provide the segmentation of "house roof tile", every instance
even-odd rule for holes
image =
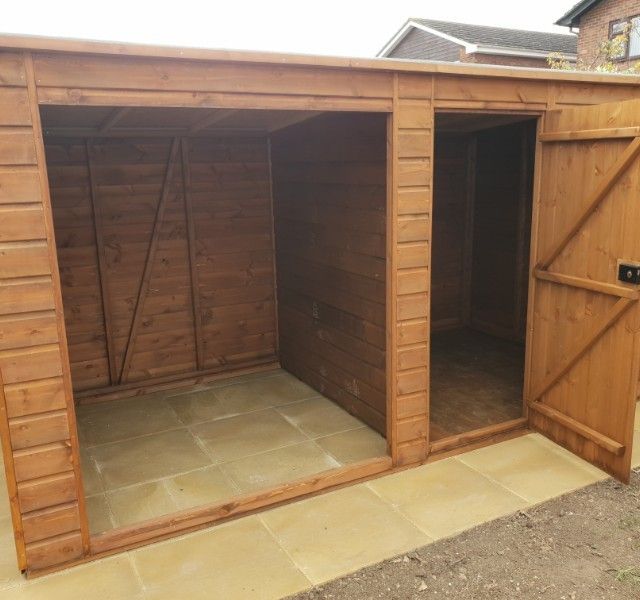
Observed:
[[[467,43],[515,50],[545,52],[558,52],[566,54],[575,54],[577,50],[577,36],[570,34],[563,34],[504,28],[418,18],[412,18],[409,22],[415,22]]]

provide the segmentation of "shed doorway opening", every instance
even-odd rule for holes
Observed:
[[[533,179],[536,130],[536,118],[529,115],[445,112],[436,114],[433,211],[430,382],[430,441],[451,439],[513,421],[523,417],[523,391]]]
[[[302,481],[340,470],[342,479],[348,482],[350,469],[377,459],[388,462],[386,438],[386,114],[261,110],[45,106],[41,108],[69,352],[90,528],[93,535],[212,505],[249,504],[262,495]]]

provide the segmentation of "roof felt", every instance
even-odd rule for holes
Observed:
[[[322,68],[368,72],[388,72],[480,77],[508,80],[559,81],[609,85],[640,86],[640,77],[632,74],[569,71],[497,65],[453,63],[387,58],[365,58],[266,52],[143,44],[126,42],[94,40],[0,33],[0,49],[51,54],[51,60],[55,60],[68,69],[73,69],[73,60],[68,60],[68,56],[89,54],[112,57],[124,69],[132,60],[157,59],[168,59],[172,61],[204,61],[208,63],[232,63],[240,67],[244,65],[291,67]]]
[[[576,4],[559,19],[557,20],[555,24],[568,27],[579,27],[580,17],[586,12],[597,5],[602,0],[582,0]]]
[[[570,34],[562,34],[512,29],[425,19],[413,18],[409,20],[440,32],[468,43],[486,46],[514,49],[525,51],[554,52],[560,52],[566,54],[575,54],[577,50],[577,36]]]

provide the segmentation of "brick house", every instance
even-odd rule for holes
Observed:
[[[584,65],[590,65],[597,56],[602,42],[613,38],[628,29],[629,33],[628,38],[617,61],[622,69],[630,67],[640,60],[640,0],[584,0],[578,3],[559,19],[555,24],[568,27],[573,31],[578,29],[578,61]]]
[[[575,61],[577,39],[574,34],[561,34],[502,28],[424,19],[410,18],[379,52],[377,56],[384,57],[455,62],[546,68],[549,53],[561,53],[571,62]]]

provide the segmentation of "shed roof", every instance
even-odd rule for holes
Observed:
[[[513,79],[554,80],[614,84],[640,84],[640,76],[628,74],[561,71],[520,67],[467,64],[382,58],[358,58],[248,51],[138,44],[130,43],[10,34],[0,34],[0,49],[11,50],[30,50],[44,52],[107,55],[133,58],[137,57],[177,59],[279,65],[287,65],[400,72],[431,73]]]

